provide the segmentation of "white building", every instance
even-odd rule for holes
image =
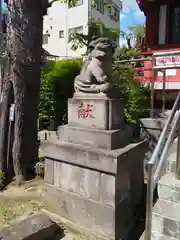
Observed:
[[[60,1],[54,2],[50,8],[49,8],[46,16],[44,16],[43,42],[44,49],[52,55],[58,56],[63,58],[66,57],[81,57],[85,52],[85,47],[79,48],[74,52],[71,48],[71,43],[68,43],[69,33],[73,32],[87,34],[88,32],[88,20],[91,19],[96,20],[100,20],[107,28],[120,29],[120,11],[122,7],[121,0],[78,0],[78,3],[73,7],[68,7],[68,4],[62,3]],[[109,1],[105,3],[104,1]]]

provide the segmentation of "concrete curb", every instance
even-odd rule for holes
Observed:
[[[51,220],[46,214],[42,213],[38,213],[38,214],[33,215],[30,217],[24,219],[20,219],[13,222],[8,226],[5,227],[0,230],[0,239],[3,240],[34,240],[41,239],[41,240],[49,238],[52,239],[52,238],[58,230],[60,231],[61,230],[57,224],[52,221]]]

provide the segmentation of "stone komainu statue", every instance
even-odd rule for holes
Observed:
[[[107,93],[111,88],[112,67],[112,63],[114,51],[116,47],[114,43],[112,43],[109,39],[104,37],[101,37],[94,40],[90,43],[88,48],[89,52],[81,70],[79,75],[75,78],[74,84],[75,92],[90,93]]]

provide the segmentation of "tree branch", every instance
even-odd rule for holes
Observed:
[[[54,2],[58,0],[53,0],[49,2],[49,0],[41,0],[42,2],[43,13],[45,13],[42,15],[46,15],[47,13],[47,9],[51,7]]]
[[[52,0],[52,1],[48,3],[48,8],[51,7],[54,2],[58,0]]]

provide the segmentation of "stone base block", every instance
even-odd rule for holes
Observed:
[[[124,110],[122,102],[118,99],[111,99],[103,95],[100,95],[94,96],[90,94],[86,96],[75,96],[71,99],[68,100],[68,125],[86,128],[88,128],[100,130],[112,130],[119,129],[124,126]]]
[[[127,240],[130,233],[139,217],[143,192],[143,174],[144,142],[130,144],[123,148],[116,150],[95,149],[91,147],[78,144],[68,143],[57,141],[55,142],[47,142],[42,146],[45,154],[45,180],[48,185],[46,196],[51,206],[50,210],[60,214],[64,218],[92,231],[98,235],[106,237],[109,239],[118,239]]]
[[[58,129],[58,136],[61,141],[72,143],[76,143],[94,147],[97,148],[109,149],[110,150],[124,147],[125,146],[131,141],[132,135],[132,129],[129,125],[121,129],[117,130],[103,130],[89,129],[76,127],[72,126],[64,125],[65,126],[60,126]]]
[[[81,226],[83,226],[86,233],[89,231],[90,237],[86,239],[105,239],[109,239],[117,240],[121,239],[123,240],[128,239],[129,234],[138,221],[138,219],[136,216],[132,216],[132,213],[129,207],[128,201],[126,200],[116,207],[101,204],[97,202],[93,201],[89,199],[83,198],[79,195],[64,191],[61,189],[47,184],[43,186],[44,190],[44,198],[45,204],[47,209],[57,214],[73,223],[73,222],[77,223]],[[49,196],[53,196],[53,202],[51,197]],[[79,228],[75,230],[78,232]],[[92,234],[94,236],[91,238]]]

